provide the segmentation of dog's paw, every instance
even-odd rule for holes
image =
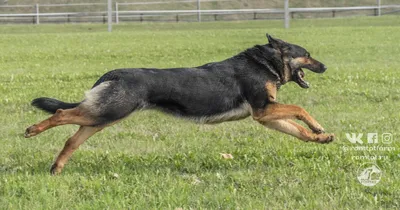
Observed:
[[[31,125],[33,126],[28,127],[25,132],[24,136],[25,138],[29,138],[38,134],[39,132],[40,134],[40,131],[36,125]]]
[[[61,172],[63,167],[60,166],[56,163],[55,163],[51,166],[50,170],[50,174],[53,176],[59,175]]]
[[[311,127],[309,128],[314,132],[312,133],[319,134],[325,133],[325,130],[322,126],[318,125],[319,126]]]
[[[312,129],[313,133],[317,134],[321,134],[325,133],[325,129],[321,127],[320,128],[316,128]]]
[[[335,138],[335,135],[333,134],[320,134],[316,136],[316,142],[318,143],[322,143],[324,144],[332,142]]]

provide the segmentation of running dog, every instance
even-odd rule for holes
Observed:
[[[272,37],[267,34],[269,43],[264,45],[257,45],[221,62],[210,63],[197,67],[190,68],[156,69],[151,68],[119,69],[111,71],[103,75],[86,94],[84,100],[78,103],[68,103],[49,98],[37,98],[32,101],[32,105],[54,115],[47,119],[26,129],[25,137],[29,138],[56,126],[68,124],[75,124],[80,125],[79,130],[67,140],[63,149],[49,171],[53,174],[59,174],[74,151],[89,137],[107,127],[118,122],[136,110],[149,109],[156,109],[177,116],[203,123],[218,123],[227,121],[238,120],[251,116],[256,121],[267,127],[293,136],[305,141],[321,143],[328,143],[334,140],[334,134],[325,134],[322,126],[301,107],[294,105],[286,105],[277,102],[277,90],[283,85],[290,81],[296,82],[301,88],[308,88],[309,84],[304,79],[303,67],[317,73],[323,73],[327,68],[324,64],[312,58],[309,52],[301,47]],[[301,120],[312,130],[309,130],[292,120]]]

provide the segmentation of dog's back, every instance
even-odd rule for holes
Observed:
[[[72,108],[77,106],[96,119],[96,125],[106,124],[125,117],[134,111],[140,109],[156,109],[173,115],[190,119],[202,123],[214,123],[222,121],[240,119],[250,115],[250,108],[243,96],[239,82],[235,78],[235,74],[233,70],[219,65],[217,69],[214,63],[196,68],[158,69],[119,69],[108,72],[98,79],[91,90],[87,91],[85,98],[82,102],[70,104],[53,99],[45,98],[35,99],[35,106],[49,112],[53,113],[59,108]]]
[[[230,117],[237,119],[239,118],[226,113],[232,110],[242,118],[249,115],[250,113],[245,104],[245,99],[241,91],[240,83],[235,79],[235,73],[231,70],[216,69],[214,65],[208,65],[208,67],[168,69],[161,70],[155,69],[123,69],[111,71],[100,78],[94,89],[105,82],[109,83],[108,87],[100,93],[101,101],[107,100],[114,107],[122,106],[120,97],[124,97],[123,103],[128,105],[122,108],[128,112],[132,112],[136,109],[157,109],[178,116],[192,119],[203,123],[219,121],[221,117],[214,117],[222,114],[227,121]],[[242,109],[246,107],[246,111],[239,111],[235,109]],[[105,109],[104,105],[101,110]]]

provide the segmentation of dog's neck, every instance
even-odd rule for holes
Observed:
[[[283,75],[281,79],[281,85],[282,85],[292,80],[291,68],[289,64],[289,58],[285,56],[282,56],[283,64],[283,70],[282,75]]]
[[[246,58],[260,65],[270,73],[276,77],[278,83],[277,84],[279,87],[284,84],[291,80],[291,72],[290,67],[287,63],[289,58],[282,56],[281,52],[274,49],[268,45],[257,45],[252,48],[248,49],[242,53]]]

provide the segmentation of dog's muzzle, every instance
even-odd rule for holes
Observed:
[[[304,71],[300,68],[298,68],[293,71],[292,80],[296,82],[300,87],[305,88],[309,88],[309,84],[308,82],[304,80],[305,75]],[[304,67],[316,73],[323,73],[325,72],[327,68],[324,64],[320,63],[319,64],[319,65],[310,66]]]

